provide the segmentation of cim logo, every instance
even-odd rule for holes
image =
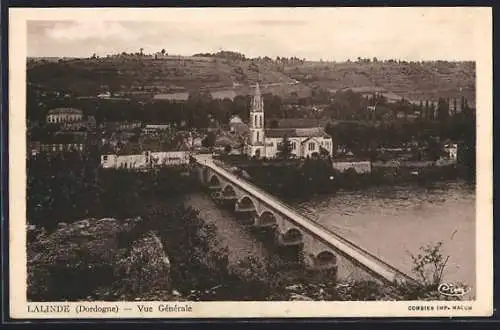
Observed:
[[[442,295],[449,296],[458,297],[463,296],[469,292],[470,291],[470,287],[464,286],[466,285],[456,284],[443,283],[439,285],[438,290]]]

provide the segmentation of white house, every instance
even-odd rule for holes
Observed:
[[[262,157],[273,158],[277,156],[280,149],[280,145],[285,137],[291,142],[291,153],[299,158],[309,157],[316,153],[320,154],[322,149],[327,152],[331,157],[333,145],[331,137],[321,127],[311,128],[303,128],[269,129],[264,129],[264,106],[263,99],[260,92],[259,84],[257,83],[250,110],[249,131],[249,136],[245,152],[248,156],[260,158]]]
[[[149,162],[154,166],[169,166],[184,165],[189,163],[189,154],[184,151],[170,151],[166,152],[150,152]]]
[[[458,152],[458,148],[457,144],[453,143],[449,144],[444,145],[444,150],[448,155],[448,159],[455,161],[457,161]]]
[[[98,93],[97,98],[102,99],[107,99],[111,98],[111,93],[109,92],[104,92],[99,94]]]
[[[232,124],[242,124],[243,122],[241,118],[237,115],[234,115],[230,118],[229,122],[230,126]]]
[[[134,169],[145,168],[147,164],[146,159],[147,159],[144,153],[143,154],[123,155],[118,155],[114,154],[108,155],[101,155],[101,167],[106,168],[127,168]]]
[[[189,154],[184,151],[154,152],[145,151],[140,154],[122,155],[111,154],[109,155],[101,155],[101,167],[106,168],[118,168],[141,169],[152,167],[172,166],[181,165],[185,165],[189,163]]]

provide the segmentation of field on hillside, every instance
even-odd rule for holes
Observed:
[[[304,97],[310,95],[312,88],[323,88],[331,90],[346,88],[370,89],[377,90],[414,100],[436,99],[440,97],[457,97],[464,94],[472,105],[475,99],[475,66],[473,62],[432,62],[418,63],[396,62],[346,62],[342,63],[322,62],[309,62],[288,64],[278,63],[274,61],[239,60],[210,57],[190,57],[168,56],[160,59],[144,56],[114,56],[105,58],[40,61],[28,63],[28,80],[31,84],[53,90],[60,90],[74,93],[80,96],[91,96],[106,90],[151,94],[207,89],[211,91],[220,90],[233,90],[240,95],[250,92],[248,86],[260,79],[264,91],[284,97],[291,96]]]
[[[342,63],[308,62],[302,64],[286,66],[285,73],[290,77],[305,83],[315,83],[324,88],[336,90],[348,87],[353,88],[365,87],[365,89],[383,90],[393,93],[410,100],[420,100],[431,99],[436,100],[440,97],[457,97],[462,92],[472,103],[475,99],[475,64],[471,62],[439,62],[412,63],[404,62],[373,62],[369,63],[347,62]]]

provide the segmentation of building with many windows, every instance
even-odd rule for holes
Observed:
[[[49,154],[63,152],[84,152],[86,149],[88,144],[87,142],[88,138],[86,133],[78,134],[77,135],[75,131],[75,134],[60,133],[52,135],[42,140],[34,141],[30,141],[28,146],[31,156],[35,156],[40,153],[44,153]]]
[[[49,111],[47,115],[47,123],[57,124],[62,123],[74,122],[78,122],[82,121],[83,117],[83,112],[80,110],[72,108],[56,108]]]
[[[180,166],[189,164],[189,153],[185,151],[176,151],[158,152],[145,151],[135,154],[107,154],[101,155],[101,167],[111,169],[109,168],[118,169],[143,169],[157,167]]]
[[[265,129],[264,124],[264,106],[263,99],[261,95],[259,86],[257,83],[251,106],[249,124],[249,135],[245,152],[248,156],[260,158],[275,158],[279,153],[281,145],[286,137],[290,143],[291,147],[291,154],[298,158],[305,158],[320,154],[323,152],[328,153],[331,157],[333,148],[332,138],[321,127],[307,128],[291,128]]]

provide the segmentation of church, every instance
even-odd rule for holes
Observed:
[[[276,158],[279,152],[281,143],[286,136],[290,142],[292,155],[297,158],[305,158],[310,157],[316,154],[320,154],[321,150],[326,151],[331,157],[333,148],[332,139],[324,130],[322,127],[308,128],[286,128],[266,129],[264,123],[264,105],[263,98],[261,94],[259,84],[257,83],[251,105],[249,123],[249,135],[246,146],[245,152],[249,157],[264,158]]]

